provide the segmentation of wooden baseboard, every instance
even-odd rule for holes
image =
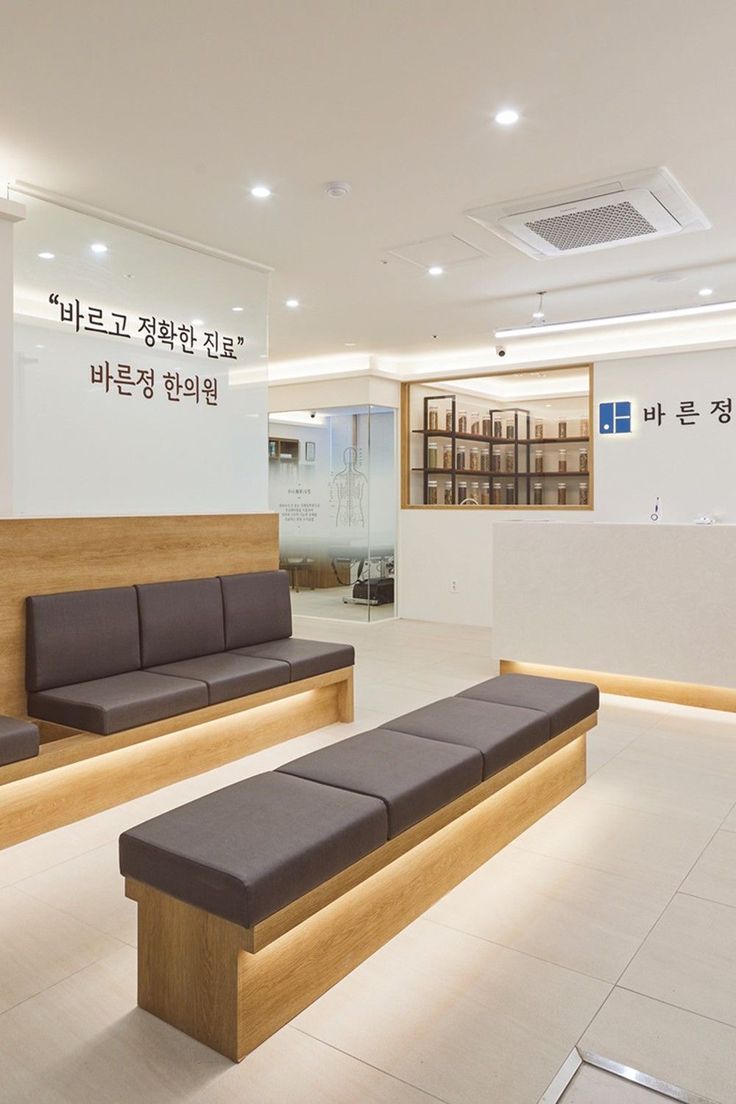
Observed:
[[[284,687],[278,701],[274,690],[242,700],[245,706],[235,713],[231,702],[227,711],[216,706],[177,718],[179,730],[156,733],[156,724],[109,737],[92,737],[81,733],[43,746],[40,758],[0,769],[0,849],[104,810],[183,779],[191,777],[276,744],[344,719],[352,712],[352,667]]]
[[[499,663],[500,674],[516,673],[595,683],[602,692],[620,696],[633,697],[731,712],[736,712],[736,689],[731,688],[628,675],[502,659]]]
[[[245,949],[247,935],[242,928],[129,879],[125,891],[138,902],[138,1000],[141,1007],[237,1062],[340,980],[534,822],[582,785],[586,776],[584,733],[559,746],[535,765],[304,920],[255,954]]]

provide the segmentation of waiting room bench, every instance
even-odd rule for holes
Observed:
[[[126,831],[120,838],[120,864],[128,896],[138,902],[138,1005],[237,1062],[585,781],[585,733],[595,725],[599,694],[594,685],[520,675],[505,675],[304,756],[279,768],[224,788]]]

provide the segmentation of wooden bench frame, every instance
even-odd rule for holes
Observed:
[[[347,667],[106,736],[82,732],[40,722],[43,741],[38,757],[0,767],[0,849],[19,842],[284,741],[339,721],[350,722],[354,719],[353,667]]]
[[[132,878],[126,878],[126,895],[138,903],[138,1005],[231,1059],[238,1062],[512,840],[586,782],[586,733],[596,725],[595,713],[387,843],[320,886],[249,930],[178,900]]]

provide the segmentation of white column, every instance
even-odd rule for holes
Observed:
[[[13,314],[13,224],[25,217],[25,208],[21,204],[5,199],[0,199],[0,516],[13,516],[13,458],[14,402]]]

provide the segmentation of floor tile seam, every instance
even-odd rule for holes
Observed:
[[[436,926],[465,936],[478,941],[487,946],[491,946],[517,954],[523,957],[586,979],[611,987],[615,986],[616,982],[609,978],[603,978],[597,975],[587,973],[571,966],[567,966],[535,954],[477,934],[448,923],[424,915],[422,919]]]
[[[622,748],[621,748],[592,771],[587,773],[586,778],[586,782],[596,774],[604,767],[607,766],[621,755],[628,749],[637,737],[636,737],[626,745]],[[589,735],[591,736],[595,732],[594,728]]]
[[[584,795],[589,799],[594,800],[613,808],[625,811],[641,812],[648,815],[670,819],[677,819],[691,821],[697,823],[705,823],[714,821],[714,816],[673,814],[637,805],[622,804],[603,796],[588,793]],[[731,815],[729,811],[720,819],[719,825]],[[596,770],[591,778],[600,772]],[[604,768],[609,764],[603,764]]]
[[[119,954],[122,949],[134,949],[128,944],[116,939],[120,945],[95,958],[49,985],[41,988],[5,1009],[0,1010],[0,1032],[3,1024],[3,1017],[30,1002],[48,993],[94,966],[98,965],[114,955]]]
[[[668,1001],[628,985],[616,984],[613,991],[617,989],[653,1001],[680,1012],[688,1014],[729,1029],[736,1033],[736,1022],[729,1022],[707,1014],[701,1011],[696,1011],[691,1008]]]
[[[30,901],[37,903],[68,918],[98,934],[115,941],[121,945],[129,945],[127,941],[111,934],[88,920],[83,920],[77,915],[68,911],[68,909],[50,903],[45,899],[20,888],[14,887],[19,892]],[[114,949],[119,951],[120,947]]]
[[[688,890],[678,889],[676,896],[687,897],[707,903],[716,905],[720,907],[727,908],[736,912],[736,905],[709,897],[703,896],[702,894],[694,893]]]
[[[117,839],[117,834],[113,834],[111,838],[102,843],[97,843],[91,847],[87,847],[75,854],[37,870],[32,874],[24,874],[19,878],[11,882],[4,882],[0,881],[0,894],[4,888],[16,887],[21,882],[54,869],[68,862],[79,858],[103,847],[108,846]],[[42,833],[32,839],[38,839],[47,833]],[[23,842],[14,846],[23,846]],[[4,852],[0,850],[0,858]],[[135,797],[132,801],[139,800]],[[75,825],[79,823],[75,821]]]
[[[616,874],[617,872],[595,864],[591,862],[585,862],[567,859],[563,860],[584,870],[593,870],[603,874]],[[517,847],[522,850],[547,858],[558,859],[559,857],[525,844],[514,841],[513,843],[506,846]],[[680,883],[678,881],[678,888]]]
[[[291,1027],[306,1037],[358,1063],[363,1066],[413,1090],[422,1094],[429,1099],[437,1101],[441,1104],[451,1104],[448,1100],[433,1093],[384,1069],[380,1066],[371,1063],[347,1050],[343,1049],[302,1027],[298,1026],[292,1022]]]
[[[83,857],[89,856],[110,846],[111,843],[115,842],[115,838],[104,843],[99,844],[77,855],[70,856],[57,863],[28,875],[24,875],[23,877],[12,884],[14,888],[20,889],[24,883],[32,880],[44,874],[48,874],[52,870],[58,869]],[[27,891],[29,890],[24,890],[27,896],[35,896]]]

